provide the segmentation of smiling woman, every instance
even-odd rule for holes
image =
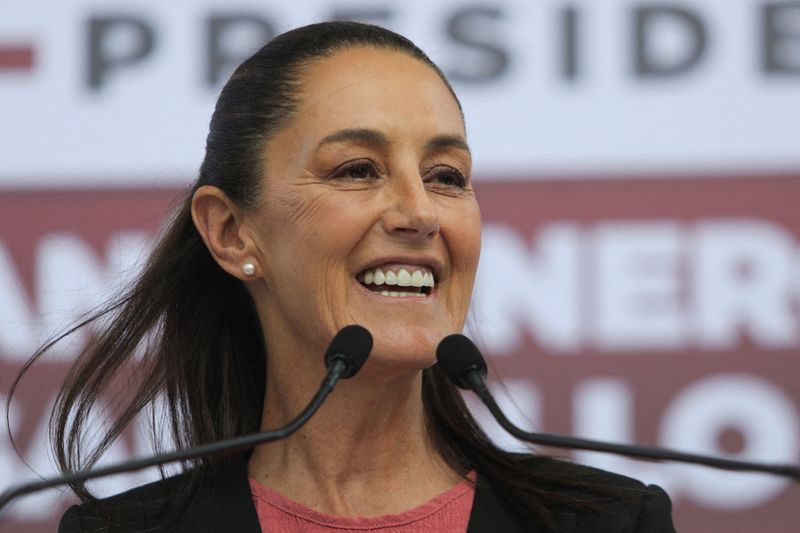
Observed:
[[[290,120],[263,148],[261,193],[256,207],[237,213],[228,208],[222,191],[212,186],[199,187],[194,198],[195,222],[218,263],[231,274],[239,275],[241,263],[254,262],[258,271],[249,284],[268,344],[267,376],[285,376],[296,369],[296,356],[284,360],[271,346],[289,347],[296,353],[320,354],[338,329],[355,322],[374,332],[375,344],[366,374],[401,365],[414,374],[433,364],[436,344],[445,336],[463,327],[480,250],[480,216],[469,178],[471,163],[459,106],[437,72],[408,53],[389,49],[360,47],[343,50],[307,66],[298,80],[302,93]],[[435,282],[427,297],[399,297],[398,284],[411,286],[411,272]],[[368,290],[357,278],[373,270],[372,287],[396,285],[388,294]],[[318,371],[310,373],[309,387],[320,378],[317,357],[308,360]],[[235,238],[225,240],[226,223],[236,224]]]
[[[360,324],[372,332],[376,344],[370,358],[356,378],[343,382],[312,420],[292,437],[232,456],[204,458],[186,466],[186,473],[103,500],[95,500],[82,484],[72,487],[85,501],[67,511],[60,531],[397,531],[672,531],[668,500],[663,491],[626,478],[540,456],[514,456],[497,449],[479,429],[458,392],[434,364],[436,346],[443,337],[463,329],[480,252],[480,213],[470,180],[471,160],[460,104],[439,69],[410,41],[383,28],[351,22],[313,24],[279,36],[242,64],[224,87],[213,115],[201,174],[134,287],[105,313],[115,318],[83,353],[63,389],[54,415],[57,459],[64,470],[88,467],[144,407],[163,397],[166,401],[173,438],[183,448],[283,425],[301,410],[324,376],[321,355],[335,333],[348,324]],[[97,448],[83,456],[82,439],[94,402],[132,364],[136,369],[133,395]]]

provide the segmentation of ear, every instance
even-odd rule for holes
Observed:
[[[212,256],[222,269],[239,279],[246,280],[254,279],[260,275],[261,269],[258,263],[257,247],[243,227],[244,218],[241,210],[220,188],[213,186],[205,185],[198,188],[193,196],[191,208],[192,218],[196,227]],[[255,267],[254,273],[246,273],[243,269],[248,262]]]

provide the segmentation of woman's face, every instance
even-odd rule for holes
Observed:
[[[312,63],[303,75],[299,113],[265,146],[264,192],[252,219],[265,284],[256,292],[270,353],[293,352],[302,347],[322,351],[338,330],[347,324],[361,324],[373,334],[375,344],[368,366],[419,369],[433,364],[436,345],[445,335],[462,330],[469,302],[480,250],[480,213],[469,179],[472,164],[458,104],[434,70],[404,53],[370,48],[354,48]]]

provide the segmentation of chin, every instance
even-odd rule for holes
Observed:
[[[374,335],[374,346],[366,365],[374,369],[393,370],[402,373],[410,371],[420,371],[433,365],[436,361],[435,352],[439,341],[444,335],[440,337],[436,334],[424,337],[417,334],[407,333],[401,338],[389,338],[385,335]]]

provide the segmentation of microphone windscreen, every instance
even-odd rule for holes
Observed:
[[[487,371],[486,363],[480,352],[473,342],[465,336],[460,334],[451,334],[443,339],[439,344],[436,351],[437,363],[453,384],[463,389],[469,388],[465,380],[466,375],[473,371],[480,371],[485,378]]]
[[[346,363],[346,369],[341,378],[347,378],[351,377],[357,373],[363,365],[368,357],[373,345],[373,340],[371,335],[368,330],[361,326],[357,325],[348,325],[341,329],[335,336],[329,345],[325,355],[325,364],[328,369],[336,358]]]

